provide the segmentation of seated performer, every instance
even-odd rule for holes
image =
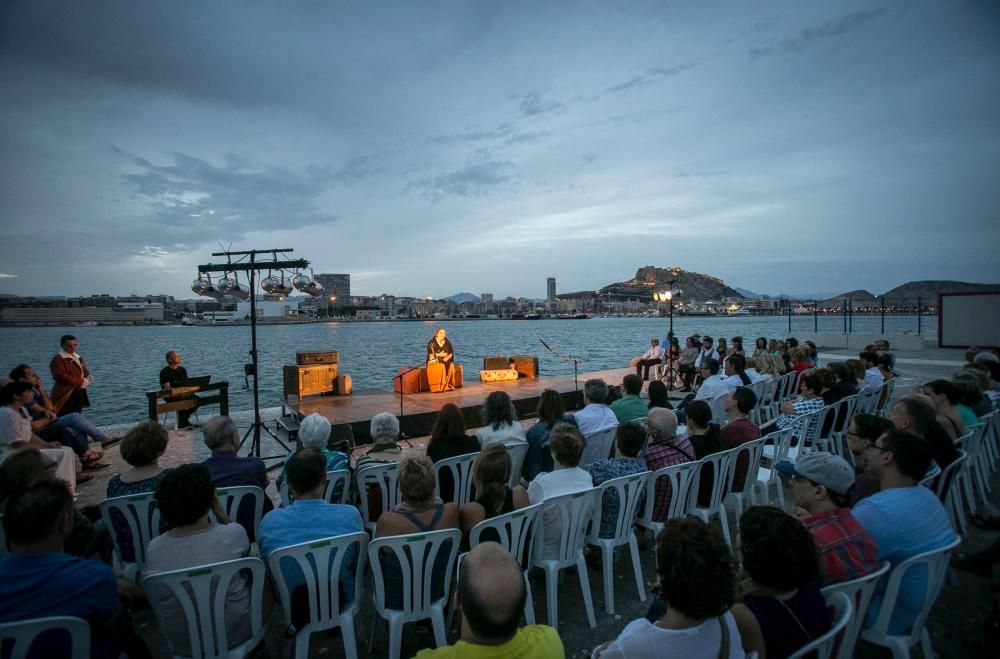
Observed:
[[[433,392],[453,391],[455,387],[454,360],[454,353],[451,343],[446,337],[445,328],[439,328],[432,339],[427,343],[427,363],[428,381]],[[443,372],[439,369],[443,368]]]
[[[175,386],[188,380],[187,370],[181,365],[181,355],[176,351],[166,352],[166,358],[167,366],[160,370],[159,379],[161,388],[165,390],[171,389]],[[196,408],[177,410],[177,428],[183,430],[189,430],[196,427],[189,421]],[[188,399],[197,399],[198,397],[191,393],[168,397],[165,402],[175,402]]]

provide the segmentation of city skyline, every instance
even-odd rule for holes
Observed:
[[[12,101],[0,108],[0,293],[20,296],[161,293],[188,299],[198,266],[222,248],[290,247],[318,273],[351,273],[351,294],[439,298],[466,292],[545,299],[547,277],[557,277],[560,291],[590,290],[631,277],[640,266],[677,267],[718,277],[735,286],[769,294],[837,293],[863,288],[877,294],[914,279],[999,282],[1000,194],[991,180],[1000,160],[1000,7],[990,2],[703,3],[670,7],[661,3],[427,3],[405,6],[288,3],[258,6],[223,2],[6,3],[0,9],[0,80]]]

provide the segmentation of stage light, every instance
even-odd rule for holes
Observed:
[[[235,276],[231,277],[227,274],[218,280],[216,287],[221,295],[230,295],[245,300],[249,299],[250,295],[250,291],[237,280]]]
[[[292,280],[292,285],[299,291],[314,297],[321,297],[325,294],[322,285],[312,279],[307,275],[299,272]]]
[[[280,281],[272,275],[270,275],[261,281],[261,288],[268,294],[280,296],[287,296],[293,291],[292,287],[285,283],[283,272]]]
[[[196,295],[210,297],[216,299],[221,299],[222,295],[212,282],[210,276],[202,276],[201,274],[191,283],[191,289]]]

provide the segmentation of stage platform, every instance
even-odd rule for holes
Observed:
[[[445,404],[452,403],[460,407],[468,428],[475,428],[483,425],[479,409],[489,394],[495,391],[503,391],[511,397],[520,420],[534,416],[540,396],[545,389],[552,389],[561,393],[568,412],[582,407],[582,389],[585,381],[592,378],[601,378],[610,385],[620,385],[624,376],[634,372],[630,367],[595,372],[579,373],[577,380],[581,391],[576,392],[573,376],[542,376],[509,382],[483,382],[466,378],[463,387],[450,392],[433,393],[425,392],[402,395],[402,414],[400,410],[400,394],[389,390],[356,391],[349,396],[319,395],[306,397],[301,400],[290,398],[281,403],[286,412],[298,420],[312,413],[319,413],[333,424],[335,437],[346,438],[348,427],[356,444],[370,443],[369,425],[371,417],[387,410],[400,418],[401,433],[413,437],[429,435],[438,412]],[[681,394],[676,391],[672,395],[680,400]]]

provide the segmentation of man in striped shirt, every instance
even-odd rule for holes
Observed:
[[[824,578],[823,585],[851,580],[878,570],[877,547],[873,538],[853,515],[849,507],[849,494],[854,482],[854,470],[843,458],[826,452],[814,452],[800,456],[795,464],[781,463],[776,466],[778,470],[791,476],[791,487],[796,506],[796,514],[813,536],[820,555]]]
[[[649,440],[643,456],[650,471],[695,460],[695,452],[686,436],[677,437],[676,433],[678,425],[677,418],[673,411],[663,408],[652,408],[647,417],[646,423]],[[671,499],[671,486],[669,479],[663,478],[656,484],[654,509],[652,517],[654,521],[666,521]]]

